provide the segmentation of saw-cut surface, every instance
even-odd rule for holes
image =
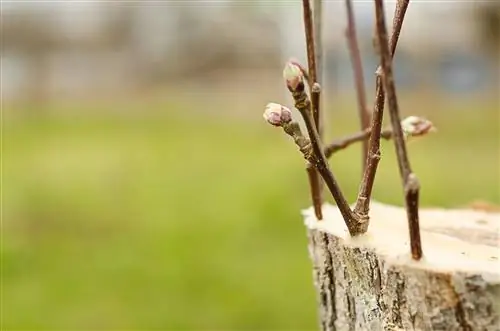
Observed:
[[[372,202],[371,206],[369,231],[365,234],[354,238],[350,237],[338,209],[334,206],[325,204],[323,208],[324,221],[317,221],[311,208],[304,211],[305,223],[308,230],[310,254],[314,265],[315,284],[317,288],[320,308],[320,319],[323,330],[500,330],[500,213],[460,209],[423,209],[419,212],[424,256],[419,262],[411,259],[405,208]]]

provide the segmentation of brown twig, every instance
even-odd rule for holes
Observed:
[[[314,43],[315,55],[316,77],[316,81],[311,86],[311,98],[317,100],[311,100],[312,104],[316,106],[316,116],[315,121],[317,125],[319,135],[322,140],[323,137],[323,121],[321,109],[322,105],[321,93],[322,93],[319,83],[323,84],[323,70],[324,66],[323,60],[324,52],[322,35],[323,23],[323,0],[313,0],[313,21]]]
[[[400,174],[404,186],[406,207],[409,225],[411,253],[414,260],[419,260],[422,256],[422,250],[420,237],[418,208],[419,198],[419,183],[417,177],[412,172],[408,156],[403,132],[400,121],[399,109],[392,67],[392,59],[389,47],[384,14],[383,0],[375,0],[376,16],[379,45],[384,86],[387,93],[387,98],[390,117],[392,127]]]
[[[314,34],[313,19],[311,7],[310,0],[302,0],[303,8],[303,16],[304,26],[306,45],[307,54],[308,70],[309,78],[308,76],[309,89],[313,95],[312,86],[317,82],[317,74],[316,59]],[[313,116],[316,126],[317,126],[319,119],[317,105],[313,103],[311,109],[312,107]]]
[[[305,122],[311,144],[310,152],[304,154],[306,158],[318,170],[331,193],[344,219],[350,234],[353,236],[366,231],[365,226],[365,219],[360,217],[352,211],[328,165],[327,159],[323,151],[322,143],[316,128],[314,124],[314,120],[311,115],[311,104],[307,95],[303,81],[295,81],[292,87],[289,83],[288,87],[295,101],[295,106],[301,114]]]
[[[368,147],[369,151],[366,161],[366,165],[359,191],[354,211],[359,214],[368,216],[371,196],[377,169],[380,158],[380,136],[382,128],[383,116],[383,112],[385,101],[385,96],[382,79],[379,71],[377,69],[376,88],[376,96],[373,110],[371,127],[372,131],[370,137]],[[390,47],[393,57],[396,48],[409,0],[398,0],[393,23],[393,30]],[[379,42],[377,42],[377,48],[379,48]]]
[[[316,58],[317,78],[317,82],[323,83],[324,53],[323,40],[322,30],[323,32],[323,0],[313,0],[313,16],[315,51]]]
[[[401,121],[401,124],[405,139],[416,137],[421,137],[431,132],[437,131],[432,122],[424,118],[415,116],[410,116]],[[371,133],[371,128],[370,128],[336,140],[325,146],[324,151],[326,157],[329,158],[332,154],[349,146],[354,143],[368,140]],[[381,132],[381,138],[388,140],[393,139],[393,133],[392,129],[388,128]]]
[[[323,217],[322,213],[323,193],[323,184],[320,175],[314,166],[308,161],[306,168],[310,185],[310,191],[312,199],[314,211],[317,219],[321,221]],[[319,116],[320,100],[320,95],[321,91],[318,83],[313,83],[311,90],[311,105],[316,105],[318,111],[317,113]],[[321,140],[322,132],[322,126],[321,121],[318,117],[318,121],[315,122],[319,137]]]
[[[313,208],[317,219],[321,221],[323,217],[322,212],[322,183],[319,174],[313,165],[309,161],[306,166],[306,170],[308,177]],[[319,89],[319,84],[314,85],[314,83],[311,84],[311,80],[307,70],[302,64],[295,60],[290,60],[288,63],[297,67],[301,73],[303,77],[313,89]],[[317,98],[319,103],[320,90],[315,92],[312,96]],[[317,129],[321,137],[321,126]]]
[[[360,142],[364,142],[368,141],[371,133],[371,129],[370,128],[353,134],[336,140],[325,146],[324,151],[326,157],[328,158],[336,152],[340,150],[344,149],[355,143]],[[389,141],[392,137],[392,130],[388,129],[381,132],[381,137]]]
[[[390,45],[390,53],[393,58],[397,45],[402,27],[406,11],[408,7],[410,0],[398,0],[396,7],[394,16],[393,21],[393,31],[391,36]]]
[[[365,130],[369,128],[371,115],[367,107],[366,94],[361,56],[357,39],[356,26],[352,4],[352,0],[345,0],[347,15],[347,23],[346,34],[354,76],[357,95],[358,108],[361,130]],[[362,158],[363,172],[366,165],[366,161],[368,153],[368,140],[362,140]]]
[[[323,200],[322,196],[322,192],[321,177],[314,165],[307,161],[306,167],[306,171],[308,178],[310,189],[310,193],[313,207],[317,220],[323,220],[322,208]]]
[[[311,94],[311,99],[312,103],[311,108],[315,126],[319,134],[320,141],[322,130],[320,120],[319,106],[320,102],[320,89],[313,89],[313,88],[317,82],[317,74],[316,61],[313,20],[311,6],[309,0],[303,0],[303,15],[305,36],[307,49],[308,67],[308,75],[309,90]],[[308,175],[313,206],[317,219],[322,221],[322,188],[321,179],[314,167],[309,163],[306,168]]]

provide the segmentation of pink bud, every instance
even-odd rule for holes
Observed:
[[[274,103],[270,103],[266,105],[265,111],[263,115],[264,119],[270,124],[274,126],[281,126],[286,123],[289,123],[292,119],[291,110],[284,106],[280,104]]]
[[[283,71],[283,76],[287,86],[290,90],[295,91],[299,85],[299,84],[303,83],[303,73],[301,69],[297,64],[292,61],[288,61]]]
[[[436,131],[435,127],[434,127],[432,122],[424,118],[419,117],[415,116],[410,116],[401,121],[401,125],[404,133],[407,136],[411,136],[415,137],[424,135],[430,132]]]

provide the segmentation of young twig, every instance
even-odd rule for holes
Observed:
[[[366,142],[370,136],[371,132],[370,128],[363,131],[358,132],[354,134],[338,139],[325,146],[324,151],[326,157],[328,158],[336,152],[342,150],[355,143],[360,142]],[[388,129],[381,132],[381,137],[389,141],[392,137],[392,130]]]
[[[309,182],[313,208],[317,219],[321,221],[323,217],[322,214],[322,183],[319,174],[313,165],[307,161],[306,170]],[[311,94],[317,101],[319,108],[320,98],[320,91],[319,84],[311,84],[311,80],[309,75],[307,69],[302,66],[299,62],[294,60],[288,61],[299,69],[303,77],[308,83],[311,88]],[[319,121],[320,126],[317,128],[321,138],[321,121]]]
[[[406,139],[413,137],[420,137],[436,130],[432,123],[424,118],[413,116],[409,116],[401,122],[401,125]],[[326,157],[328,158],[336,152],[346,148],[352,144],[357,142],[368,141],[371,134],[371,128],[367,129],[345,137],[336,140],[325,146],[324,151]],[[381,132],[381,138],[388,140],[393,139],[393,134],[392,129],[388,128]]]
[[[305,158],[309,163],[313,164],[321,175],[335,200],[340,211],[344,219],[349,232],[353,236],[365,231],[361,231],[364,227],[365,221],[353,213],[341,191],[339,186],[332,173],[329,167],[322,149],[321,143],[310,112],[311,104],[305,90],[304,84],[300,83],[293,89],[289,88],[295,101],[295,105],[301,114],[305,122],[309,136],[309,138],[304,137],[301,132],[299,124],[291,119],[291,111],[287,108],[278,104],[268,104],[264,116],[267,122],[275,126],[281,126],[287,134],[293,137],[295,142]]]
[[[366,161],[366,165],[354,211],[359,214],[364,215],[368,215],[371,196],[377,169],[380,158],[380,135],[382,127],[385,98],[381,73],[377,69],[376,88],[376,96],[372,116],[371,133],[368,146],[369,151]],[[393,30],[390,47],[393,57],[396,48],[409,0],[398,0],[393,23]],[[377,42],[377,47],[379,42]]]
[[[300,68],[296,66],[292,63],[288,63],[284,70],[284,77],[288,88],[292,94],[295,102],[295,106],[301,114],[305,122],[311,144],[311,156],[307,158],[310,163],[313,164],[320,174],[330,191],[345,221],[350,234],[353,236],[366,231],[365,226],[365,219],[353,213],[329,167],[326,157],[323,152],[323,147],[312,116],[311,115],[311,104],[308,96],[306,92],[303,77]]]
[[[321,111],[322,101],[321,94],[322,92],[319,83],[323,84],[323,60],[324,52],[322,35],[323,23],[323,16],[322,0],[313,0],[313,22],[315,63],[316,69],[316,81],[311,86],[311,102],[316,108],[316,115],[315,120],[320,138],[323,139],[323,120]]]
[[[347,15],[347,23],[346,34],[353,70],[357,95],[358,109],[361,130],[365,130],[369,128],[370,124],[370,112],[367,107],[362,61],[357,38],[356,27],[352,3],[352,0],[345,0]],[[368,153],[368,140],[362,140],[362,157],[363,173],[366,166],[366,161]]]
[[[321,177],[314,165],[307,161],[306,167],[306,171],[308,178],[310,189],[310,193],[313,207],[315,215],[318,221],[323,219],[322,208],[323,200],[322,196],[322,192]]]
[[[315,48],[316,61],[317,73],[317,81],[323,84],[324,83],[323,79],[324,59],[323,34],[322,35],[323,27],[323,0],[313,0],[313,24]]]
[[[390,45],[390,53],[392,57],[394,56],[397,44],[399,38],[403,23],[406,11],[408,7],[410,0],[398,0],[396,6],[395,12],[393,20],[393,31],[391,36]]]
[[[418,208],[419,200],[419,183],[417,177],[412,172],[408,156],[402,128],[400,122],[399,109],[392,67],[392,59],[389,47],[384,12],[383,0],[375,0],[377,30],[384,86],[387,93],[387,98],[390,117],[400,173],[404,187],[407,213],[409,225],[411,251],[413,259],[418,260],[422,257],[422,250],[420,237]]]
[[[309,77],[308,76],[309,89],[311,92],[311,97],[312,101],[318,96],[312,97],[313,93],[312,88],[314,84],[318,82],[317,79],[316,54],[315,49],[315,42],[314,38],[315,36],[313,24],[313,19],[311,7],[310,0],[302,0],[303,8],[303,16],[305,36],[307,52],[308,71]],[[312,109],[313,117],[316,127],[318,127],[319,120],[317,104],[312,103]]]
[[[311,98],[312,104],[311,108],[314,124],[321,140],[322,128],[321,128],[319,108],[320,100],[320,88],[313,88],[317,82],[317,73],[315,47],[315,36],[313,24],[313,18],[309,0],[303,0],[303,15],[305,36],[307,49],[308,67],[308,75],[309,90],[311,94]],[[320,177],[314,166],[310,163],[307,163],[306,169],[310,185],[310,188],[314,211],[318,220],[322,220],[322,186]],[[304,72],[303,68],[300,69]]]
[[[323,139],[323,122],[321,110],[321,94],[322,92],[319,83],[323,84],[323,55],[322,25],[323,22],[322,17],[323,10],[322,5],[322,0],[313,0],[313,30],[314,36],[313,40],[314,44],[314,49],[316,73],[316,79],[310,86],[311,102],[315,109],[313,107],[313,112],[315,115],[315,122],[320,138]]]

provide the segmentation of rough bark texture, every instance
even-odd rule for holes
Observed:
[[[374,202],[371,213],[372,220],[369,232],[356,238],[349,237],[343,221],[336,207],[327,205],[323,207],[324,221],[317,221],[311,209],[304,212],[306,225],[308,229],[310,255],[313,262],[314,280],[318,295],[321,330],[492,330],[500,330],[500,277],[499,242],[500,214],[463,210],[421,210],[421,227],[424,258],[418,262],[411,259],[408,238],[408,228],[403,208],[383,205]]]

